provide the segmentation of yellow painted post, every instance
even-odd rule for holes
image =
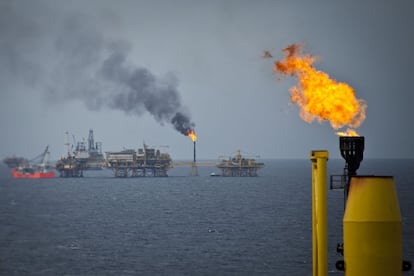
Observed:
[[[328,275],[327,258],[327,191],[326,178],[327,174],[326,165],[329,156],[328,151],[324,150],[312,151],[310,157],[312,164],[312,222],[313,266],[313,276],[324,276]]]
[[[313,274],[311,275],[317,275],[317,250],[316,221],[316,217],[315,196],[315,184],[316,180],[317,162],[312,160],[312,156],[311,155],[312,165],[312,259],[313,267],[312,265]]]

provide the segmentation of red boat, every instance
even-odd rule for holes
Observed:
[[[32,168],[15,168],[11,171],[14,178],[53,178],[55,177],[55,173],[52,171],[38,171]]]
[[[15,168],[11,169],[12,176],[15,178],[28,178],[32,179],[43,178],[54,178],[55,174],[50,168],[48,164],[49,154],[48,145],[45,150],[42,154],[28,162],[24,164],[22,164]]]

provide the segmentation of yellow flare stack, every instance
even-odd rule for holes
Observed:
[[[345,276],[369,276],[402,275],[402,234],[401,217],[397,194],[394,183],[393,177],[359,176],[351,177],[350,187],[343,221]]]

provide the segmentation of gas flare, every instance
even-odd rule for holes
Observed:
[[[335,133],[339,136],[360,136],[355,130],[351,129],[347,129],[347,130],[343,132],[343,131],[337,132]]]
[[[187,132],[187,136],[191,138],[189,139],[192,139],[193,142],[196,142],[197,138],[196,134],[195,136],[195,131],[191,129],[188,129]]]
[[[316,120],[320,122],[327,120],[335,130],[347,126],[353,128],[359,127],[365,119],[365,111],[367,106],[364,100],[355,98],[355,91],[348,84],[334,80],[327,73],[317,70],[312,66],[318,58],[309,54],[303,54],[301,51],[301,45],[297,44],[293,44],[282,50],[286,55],[283,60],[274,62],[274,71],[283,75],[290,75],[298,78],[298,84],[290,89],[291,101],[299,106],[300,110],[300,117],[305,121],[310,123]],[[356,131],[350,129],[346,131],[357,136]]]

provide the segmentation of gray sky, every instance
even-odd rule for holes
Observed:
[[[273,72],[272,62],[283,57],[282,49],[293,43],[305,43],[305,51],[321,57],[315,66],[337,80],[347,83],[355,89],[357,98],[366,100],[367,118],[358,131],[365,139],[365,158],[414,158],[414,137],[412,108],[414,98],[411,86],[414,75],[414,32],[414,4],[411,0],[384,1],[189,1],[53,1],[0,1],[0,157],[15,155],[31,158],[41,153],[46,145],[50,146],[52,158],[57,159],[64,153],[65,131],[74,134],[78,141],[87,137],[90,128],[94,128],[95,140],[103,142],[104,151],[141,147],[144,140],[150,146],[167,146],[173,159],[192,159],[192,141],[180,133],[180,126],[194,126],[198,137],[197,152],[199,158],[214,159],[221,155],[228,156],[240,148],[245,154],[259,155],[263,158],[307,158],[312,149],[328,149],[332,158],[339,158],[338,138],[328,122],[308,124],[300,119],[297,107],[289,103],[289,88],[296,83],[294,79],[279,80]],[[184,121],[177,127],[170,122],[178,113]],[[270,50],[275,60],[260,58],[264,50]]]

